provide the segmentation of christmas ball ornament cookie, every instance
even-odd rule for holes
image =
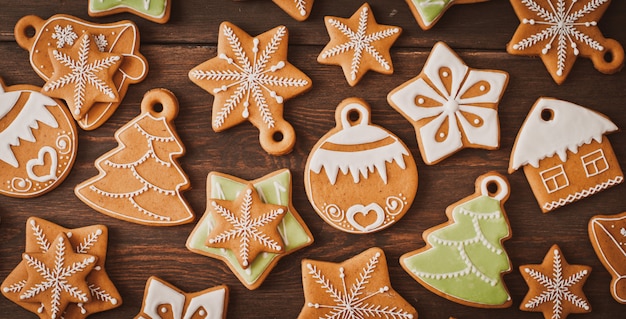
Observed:
[[[335,114],[337,125],[319,140],[309,155],[305,170],[305,187],[309,200],[318,214],[330,225],[345,232],[362,234],[378,231],[390,226],[401,218],[411,206],[417,190],[418,182],[417,166],[410,152],[404,143],[392,133],[381,127],[370,123],[370,109],[366,102],[357,98],[349,98],[340,103]]]
[[[62,102],[39,93],[41,88],[28,85],[18,85],[6,87],[0,78],[0,194],[22,198],[39,196],[55,188],[66,178],[72,167],[76,157],[78,139],[75,125],[71,115]]]

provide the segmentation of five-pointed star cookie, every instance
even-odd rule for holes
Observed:
[[[248,181],[232,176],[215,172],[210,173],[207,178],[207,210],[190,235],[186,243],[187,248],[193,252],[224,261],[231,270],[250,291],[259,287],[279,260],[283,257],[313,243],[313,237],[306,225],[292,205],[291,172],[284,168],[252,181]],[[258,254],[254,259],[248,256],[248,267],[242,266],[239,256],[240,247],[235,247],[235,249],[211,247],[207,246],[207,242],[215,232],[213,230],[219,217],[215,213],[211,202],[220,203],[227,201],[234,201],[240,197],[244,197],[251,184],[263,203],[280,207],[285,210],[282,219],[278,225],[274,224],[282,242],[282,252],[266,252]],[[241,206],[233,205],[235,210]],[[236,216],[241,219],[239,211]]]
[[[273,155],[281,155],[289,153],[295,144],[295,132],[292,126],[283,119],[283,102],[302,93],[311,88],[311,80],[302,72],[287,61],[288,32],[285,26],[279,26],[254,38],[231,23],[223,22],[220,27],[218,42],[218,56],[195,67],[189,73],[190,80],[214,96],[212,117],[212,127],[217,133],[248,120],[260,130],[260,142],[264,150]],[[282,139],[276,139],[276,133],[282,134]]]
[[[391,287],[385,256],[383,250],[379,248],[371,248],[358,255],[341,263],[324,262],[306,259],[302,260],[302,273],[305,302],[298,319],[316,318],[337,319],[352,318],[387,318],[408,319],[417,318],[417,311]]]
[[[88,303],[70,303],[65,310],[64,318],[85,318],[92,314],[112,309],[120,306],[122,301],[120,295],[104,269],[108,240],[108,232],[106,226],[96,225],[73,229],[64,228],[53,223],[39,218],[30,217],[26,225],[26,245],[25,252],[30,253],[45,253],[52,249],[53,240],[61,234],[65,234],[69,240],[72,250],[81,254],[88,254],[97,258],[95,265],[86,278],[91,297]],[[26,262],[22,261],[2,283],[2,293],[9,299],[31,312],[40,314],[40,318],[48,318],[47,312],[38,313],[42,303],[36,303],[20,299],[20,296],[23,292],[28,275]]]
[[[529,286],[529,291],[520,306],[521,311],[543,312],[545,319],[565,319],[569,313],[587,313],[591,311],[591,307],[583,292],[582,288],[591,271],[591,267],[582,265],[570,265],[564,258],[558,245],[553,245],[541,264],[537,265],[524,265],[520,266],[520,271],[523,277]]]
[[[278,230],[278,225],[282,220],[287,208],[282,206],[263,203],[253,185],[248,184],[234,201],[220,200],[216,199],[211,201],[210,211],[215,221],[215,226],[209,234],[205,245],[211,247],[231,249],[235,253],[240,264],[244,268],[249,268],[251,260],[255,259],[258,254],[263,252],[280,253],[284,252],[284,246]]]
[[[577,57],[581,56],[590,58],[598,71],[608,74],[618,72],[624,64],[624,51],[621,45],[616,40],[604,38],[598,26],[598,22],[610,4],[610,0],[510,0],[521,23],[507,47],[507,52],[514,55],[537,56],[541,58],[552,77],[557,84],[562,84],[571,70]],[[608,61],[604,58],[608,52],[612,56],[612,60]]]
[[[325,24],[331,39],[316,60],[321,64],[340,65],[350,86],[355,86],[369,69],[384,74],[393,74],[393,68],[389,50],[403,30],[399,27],[377,24],[369,4],[365,3],[348,19],[329,16],[325,17]]]
[[[43,92],[49,96],[64,99],[76,120],[82,119],[95,102],[119,102],[119,94],[115,85],[112,80],[115,73],[121,64],[122,60],[122,55],[105,52],[100,52],[97,44],[89,33],[85,32],[70,49],[49,49],[49,54],[54,69],[54,73],[43,87]]]

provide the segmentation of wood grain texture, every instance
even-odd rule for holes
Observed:
[[[392,286],[418,310],[420,318],[541,318],[540,314],[523,312],[517,309],[528,289],[516,267],[522,264],[540,263],[550,246],[557,242],[570,264],[589,264],[594,269],[584,289],[594,311],[583,318],[615,318],[623,316],[625,306],[614,301],[609,292],[610,276],[596,257],[587,235],[587,222],[594,214],[615,214],[626,210],[626,185],[621,185],[548,214],[542,214],[521,171],[508,176],[513,191],[505,206],[514,235],[504,245],[513,263],[514,272],[503,277],[513,297],[513,306],[507,309],[489,310],[461,306],[434,295],[414,281],[399,267],[398,256],[423,246],[422,231],[446,221],[445,210],[447,206],[473,193],[475,178],[491,169],[506,174],[510,154],[516,135],[528,111],[538,97],[549,96],[577,103],[607,115],[619,127],[626,128],[626,71],[606,76],[596,71],[589,60],[579,58],[566,82],[559,87],[552,81],[540,59],[510,56],[504,48],[519,23],[508,1],[500,0],[452,7],[432,30],[425,32],[420,29],[403,0],[373,0],[369,2],[379,23],[400,26],[405,30],[391,51],[395,72],[391,77],[369,72],[354,89],[347,84],[339,67],[318,64],[315,59],[329,39],[322,21],[325,15],[348,17],[363,3],[355,0],[316,0],[311,17],[306,22],[296,22],[268,0],[237,2],[226,0],[174,0],[170,22],[162,26],[125,13],[99,19],[87,17],[87,0],[19,1],[0,0],[0,75],[8,85],[23,84],[44,85],[29,65],[27,52],[14,43],[13,26],[21,16],[33,14],[46,18],[56,13],[71,14],[90,21],[108,22],[129,19],[137,23],[141,33],[141,51],[149,61],[150,71],[145,81],[131,86],[123,103],[107,123],[95,131],[80,131],[78,158],[72,172],[62,185],[47,195],[27,200],[2,197],[0,203],[0,279],[4,279],[19,262],[24,248],[25,222],[29,216],[41,217],[70,228],[102,223],[110,228],[107,270],[122,295],[124,304],[119,308],[89,318],[131,318],[140,311],[145,281],[154,274],[187,291],[197,291],[219,284],[227,284],[231,288],[228,318],[296,318],[304,302],[300,273],[300,261],[305,258],[339,262],[374,246],[382,247],[387,255]],[[294,205],[313,233],[315,244],[283,258],[258,290],[248,291],[221,261],[190,253],[184,243],[195,224],[166,228],[154,228],[116,220],[93,211],[74,196],[73,186],[97,174],[94,160],[117,145],[113,135],[115,131],[140,113],[139,106],[144,93],[154,87],[166,87],[176,94],[180,103],[180,112],[175,124],[188,153],[179,161],[189,176],[193,188],[184,194],[199,219],[206,207],[205,182],[209,171],[218,171],[251,180],[282,168],[289,168],[293,174]],[[307,201],[303,183],[304,168],[309,151],[319,138],[334,126],[334,109],[342,99],[355,96],[365,99],[372,106],[372,122],[385,127],[400,137],[411,149],[418,165],[419,186],[415,202],[401,221],[381,232],[368,235],[353,235],[341,232],[323,222]],[[247,123],[219,134],[212,131],[210,126],[212,97],[187,79],[188,69],[216,55],[217,26],[224,20],[231,21],[251,34],[258,34],[281,24],[288,26],[290,34],[289,60],[313,79],[313,90],[286,102],[285,117],[297,130],[297,142],[293,153],[280,157],[268,156],[258,144],[258,131]],[[500,105],[501,148],[495,151],[463,150],[435,166],[426,166],[420,158],[413,127],[386,103],[387,93],[420,72],[432,46],[437,40],[446,41],[471,67],[501,69],[510,73],[510,81]],[[613,1],[600,24],[605,36],[626,44],[626,1]],[[36,318],[4,298],[0,298],[0,318]],[[626,169],[626,133],[618,132],[608,136],[622,167]]]

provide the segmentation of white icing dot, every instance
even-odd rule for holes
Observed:
[[[446,71],[445,70],[442,74],[442,75],[444,78],[449,76],[449,73]]]
[[[166,313],[167,312],[167,308],[166,307],[162,307],[161,310],[162,313]]]
[[[438,135],[442,138],[445,137],[445,133],[442,132]]]
[[[200,316],[205,316],[206,314],[206,312],[205,311],[201,309],[198,313]]]
[[[8,291],[9,293],[9,288],[8,287],[4,287],[3,290],[3,292],[7,293]]]
[[[418,104],[424,104],[425,102],[426,101],[422,98],[419,98],[418,100]]]
[[[485,91],[486,89],[487,88],[483,85],[482,85],[479,87],[480,91]]]
[[[97,271],[100,271],[102,269],[101,266],[97,266],[93,268]]]
[[[66,233],[66,234],[68,238],[71,238],[73,235],[71,231],[69,232]]]
[[[474,122],[474,124],[479,124],[480,122],[480,120],[479,119],[475,119]]]

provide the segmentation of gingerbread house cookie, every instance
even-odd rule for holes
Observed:
[[[623,182],[624,176],[610,143],[604,135],[618,130],[617,126],[606,117],[601,114],[572,103],[551,98],[540,98],[531,109],[517,136],[511,155],[509,174],[522,167],[542,211],[546,213],[560,207],[571,203]]]

